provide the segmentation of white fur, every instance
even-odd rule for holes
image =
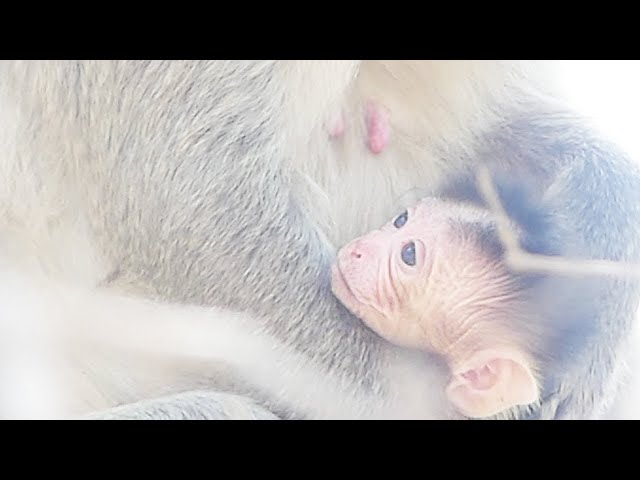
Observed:
[[[402,209],[437,189],[447,175],[468,166],[459,160],[474,147],[474,133],[492,128],[505,107],[518,102],[530,83],[539,85],[550,76],[545,65],[515,62],[472,61],[363,61],[355,81],[344,85],[339,106],[345,111],[346,125],[344,137],[330,141],[323,123],[318,123],[309,138],[302,136],[292,157],[299,176],[299,195],[322,228],[338,246],[383,224]],[[382,103],[389,112],[391,127],[389,147],[377,156],[366,150],[365,105],[370,99]],[[332,92],[329,113],[335,111]],[[343,73],[342,80],[349,77]]]
[[[409,394],[415,401],[414,409],[398,409],[393,402],[381,404],[375,392],[371,398],[327,376],[304,356],[293,353],[264,332],[257,330],[248,316],[218,309],[161,304],[130,297],[41,282],[5,272],[0,286],[3,293],[0,329],[4,354],[13,355],[3,365],[1,378],[4,392],[12,392],[4,397],[3,416],[10,418],[63,418],[111,406],[110,395],[126,386],[127,371],[126,362],[111,376],[115,384],[109,385],[109,376],[103,373],[101,385],[90,384],[77,366],[92,363],[95,371],[117,367],[115,363],[101,364],[108,357],[96,353],[106,349],[116,353],[121,359],[130,357],[134,368],[139,366],[135,359],[141,355],[163,359],[164,381],[187,388],[197,388],[201,379],[173,376],[180,364],[198,360],[203,370],[220,362],[233,369],[252,385],[302,408],[297,412],[315,418],[437,418],[447,414],[439,389],[430,388],[444,380],[436,375],[417,389],[411,371],[426,360],[414,354],[398,351],[389,359],[390,375],[406,378],[405,387],[393,393],[400,399]],[[152,389],[153,378],[130,385],[126,395],[142,398],[147,394],[172,392]],[[78,352],[85,355],[75,364]],[[113,389],[103,396],[100,389]]]
[[[196,355],[207,364],[221,358],[256,385],[298,406],[297,410],[317,418],[345,418],[440,417],[444,414],[440,395],[436,393],[437,376],[420,386],[411,380],[424,359],[405,352],[390,350],[388,368],[400,386],[387,403],[347,389],[335,379],[325,377],[303,357],[289,352],[254,327],[246,316],[217,310],[155,304],[93,290],[108,271],[87,232],[77,188],[92,190],[95,180],[83,166],[102,153],[91,150],[91,139],[110,134],[92,129],[91,119],[86,119],[87,131],[78,132],[73,121],[55,110],[55,105],[76,101],[62,62],[2,63],[0,90],[0,232],[2,272],[0,337],[6,345],[44,331],[49,352],[38,342],[18,348],[16,355],[34,354],[32,362],[16,356],[2,372],[3,392],[7,391],[5,417],[64,416],[200,385],[208,368],[191,362]],[[455,159],[474,143],[470,128],[489,128],[498,118],[503,105],[518,101],[523,75],[530,73],[528,64],[501,62],[389,62],[306,61],[278,63],[279,80],[287,85],[286,121],[280,139],[295,171],[296,193],[314,220],[336,246],[382,224],[403,206],[439,186],[443,175],[465,165],[455,165]],[[365,149],[363,104],[370,99],[380,100],[389,108],[392,130],[389,150],[374,156]],[[328,140],[325,123],[339,108],[346,112],[346,136],[336,141]],[[108,88],[112,79],[97,70],[91,88]],[[413,407],[399,411],[393,399],[414,399]],[[33,394],[34,385],[47,390],[50,394]],[[412,189],[416,184],[425,187],[418,192]],[[18,323],[24,332],[13,332]],[[81,97],[93,102],[91,94]],[[143,373],[134,373],[141,364]]]

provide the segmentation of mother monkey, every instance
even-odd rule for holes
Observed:
[[[284,418],[437,418],[447,415],[435,393],[439,379],[434,362],[384,343],[345,310],[330,293],[329,273],[334,247],[381,224],[422,195],[438,193],[451,179],[470,177],[476,165],[486,165],[494,172],[533,179],[537,200],[548,207],[551,226],[578,232],[589,256],[614,260],[639,261],[640,237],[634,212],[640,208],[640,174],[626,157],[603,141],[542,88],[543,82],[528,63],[467,61],[49,61],[41,62],[5,62],[0,69],[0,97],[3,127],[0,137],[2,151],[3,217],[8,237],[39,239],[28,255],[46,259],[52,273],[76,283],[175,304],[219,307],[248,313],[259,334],[278,343],[283,355],[268,381],[256,386],[251,376],[200,371],[208,389],[230,389],[249,394]],[[584,312],[563,325],[562,343],[554,347],[544,373],[544,397],[532,415],[537,418],[583,418],[599,415],[614,391],[620,350],[638,306],[638,285],[622,279],[602,279]],[[186,393],[126,407],[121,415],[144,417],[149,411],[192,411],[195,416],[216,417],[201,393]],[[109,387],[110,405],[157,395],[152,390],[127,387],[117,374]],[[203,386],[178,374],[173,390],[182,391]]]

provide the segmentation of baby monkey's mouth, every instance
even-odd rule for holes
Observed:
[[[335,262],[332,267],[332,291],[334,294],[348,310],[366,324],[369,323],[365,320],[372,316],[365,311],[371,307],[359,299],[355,292],[353,291],[345,277],[339,265],[339,262]]]
[[[360,300],[351,288],[337,262],[332,265],[332,278],[331,287],[332,291],[339,301],[367,327],[380,336],[379,327],[380,319],[377,317],[381,314],[375,308]]]
[[[340,268],[338,262],[335,262],[332,266],[332,274],[331,289],[335,296],[347,307],[351,310],[352,306],[356,306],[360,303],[351,289]],[[358,313],[352,311],[352,313],[356,314]]]

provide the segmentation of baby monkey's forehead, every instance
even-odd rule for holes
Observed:
[[[450,216],[454,216],[461,219],[466,219],[491,218],[491,213],[486,209],[475,204],[443,198],[429,197],[425,197],[418,202],[415,209],[418,214],[425,214],[430,212],[445,213]]]
[[[495,219],[491,212],[486,209],[473,204],[457,202],[452,200],[433,198],[429,197],[421,200],[410,213],[416,220],[428,223],[445,221],[449,224],[466,225],[475,225],[479,227],[495,225]]]
[[[466,243],[471,243],[493,259],[503,258],[504,248],[499,236],[495,215],[485,208],[473,204],[444,199],[432,198],[425,198],[417,204],[413,212],[414,220],[420,223],[425,228],[446,228],[450,235],[452,240],[460,240]]]

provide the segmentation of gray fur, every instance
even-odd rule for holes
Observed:
[[[92,420],[238,420],[279,420],[272,413],[257,405],[247,397],[223,393],[202,391],[192,391],[187,393],[171,395],[160,399],[154,399],[137,402],[113,408],[105,412],[99,412],[81,417],[81,419]]]
[[[292,92],[284,62],[262,61],[131,61],[71,62],[4,63],[0,89],[6,113],[15,108],[19,113],[7,120],[16,124],[19,155],[7,149],[34,179],[26,207],[16,201],[3,207],[11,217],[24,218],[24,208],[51,205],[51,211],[41,212],[46,224],[76,228],[78,217],[96,261],[95,275],[81,278],[83,282],[175,303],[217,306],[252,314],[259,327],[314,364],[322,374],[343,386],[345,396],[361,395],[378,400],[350,414],[364,417],[429,416],[428,412],[409,408],[420,393],[405,386],[423,384],[431,367],[421,365],[401,379],[388,371],[407,371],[405,360],[346,311],[330,293],[328,273],[334,247],[327,241],[300,192],[297,151],[290,144],[312,130],[324,111],[301,118],[291,118]],[[491,127],[464,118],[471,144],[463,148],[435,147],[431,150],[451,157],[457,174],[479,161],[518,175],[533,175],[559,206],[558,217],[571,221],[585,234],[593,256],[637,261],[640,238],[635,219],[639,209],[640,175],[626,158],[598,140],[574,118],[535,107],[509,110],[498,104]],[[611,394],[610,381],[616,368],[618,346],[627,333],[639,298],[637,287],[617,279],[603,284],[600,308],[594,311],[596,334],[586,337],[575,334],[575,353],[561,357],[549,370],[552,397],[540,409],[540,418],[596,416]],[[197,392],[131,405],[106,417],[147,418],[224,417],[215,394]],[[254,394],[285,418],[314,417],[299,401],[258,389]],[[438,182],[421,184],[432,168],[426,160],[419,171],[403,175],[410,187],[437,191]],[[437,177],[450,175],[441,157]],[[20,181],[16,171],[3,172]]]
[[[603,139],[572,114],[550,104],[545,111],[538,106],[516,114],[478,151],[481,158],[511,158],[515,165],[507,169],[514,177],[527,174],[527,166],[539,182],[540,200],[546,206],[553,221],[550,234],[566,240],[559,254],[569,257],[595,258],[640,264],[640,172],[637,165],[612,144]],[[601,416],[616,393],[624,343],[631,333],[640,304],[640,285],[637,280],[614,278],[578,278],[559,279],[582,287],[578,316],[570,312],[556,312],[551,315],[560,334],[550,347],[549,360],[543,369],[546,380],[545,400],[538,414],[539,418],[591,418]],[[579,232],[579,244],[570,244],[564,230]],[[562,291],[561,282],[555,294]],[[550,289],[549,302],[554,301]]]

